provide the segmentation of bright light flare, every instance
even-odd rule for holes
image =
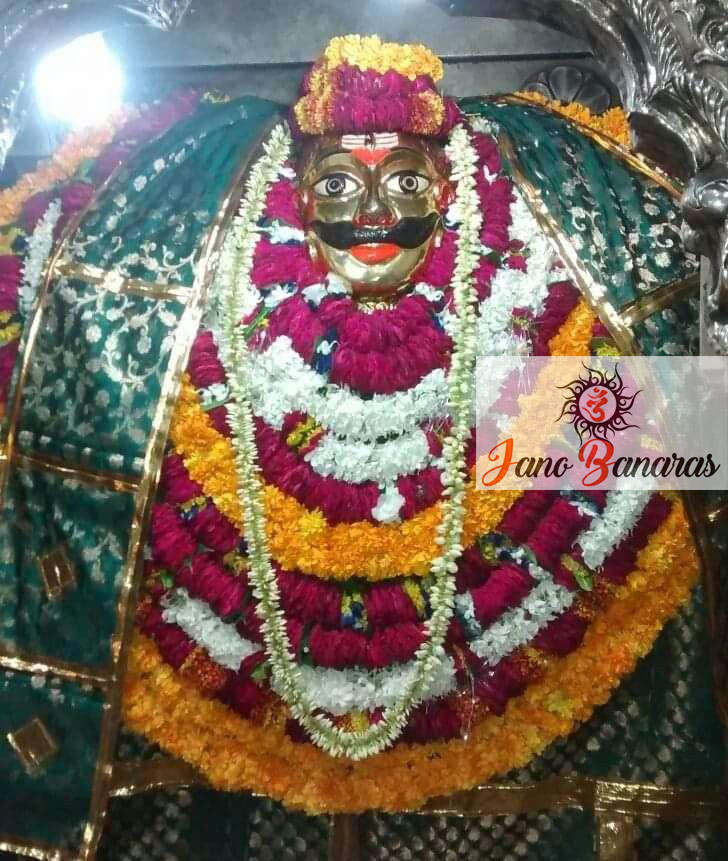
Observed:
[[[121,106],[124,83],[122,69],[117,59],[109,49],[102,34],[97,32],[82,36],[47,54],[37,65],[34,80],[38,102],[44,115],[63,122],[75,128],[79,128],[99,123]]]

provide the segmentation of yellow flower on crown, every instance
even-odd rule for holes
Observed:
[[[428,76],[435,82],[441,80],[443,75],[443,63],[432,51],[422,44],[404,44],[392,42],[383,42],[378,35],[366,36],[351,34],[332,38],[324,52],[325,62],[331,70],[343,64],[357,67],[363,71],[372,70],[380,74],[390,71],[394,71],[413,81],[417,76]]]
[[[443,78],[443,62],[423,44],[405,44],[382,41],[380,37],[351,34],[332,38],[304,80],[302,96],[292,108],[296,129],[301,133],[316,135],[335,131],[341,133],[402,132],[427,136],[445,136],[457,122],[459,112],[453,101],[441,95],[436,85]]]

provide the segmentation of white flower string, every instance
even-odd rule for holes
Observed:
[[[354,711],[369,711],[395,704],[404,688],[416,671],[414,660],[374,670],[352,667],[341,669],[304,665],[298,666],[298,683],[321,708],[335,715],[344,715]],[[198,645],[204,648],[215,662],[231,670],[238,671],[243,660],[251,655],[262,653],[261,646],[241,636],[235,624],[223,622],[205,601],[191,597],[185,588],[176,588],[163,599],[163,618],[165,622],[176,624]],[[439,666],[426,693],[428,699],[444,696],[456,690],[456,670],[453,659],[448,657]]]
[[[28,240],[27,253],[23,267],[23,278],[19,298],[19,311],[24,320],[28,320],[33,310],[43,277],[46,262],[52,250],[54,229],[62,213],[61,199],[55,198],[49,204]]]
[[[463,126],[455,128],[446,149],[457,187],[456,200],[462,218],[452,283],[456,322],[448,386],[453,419],[452,431],[443,444],[444,476],[442,516],[434,538],[442,553],[432,562],[431,615],[425,624],[427,637],[414,656],[414,671],[396,703],[386,708],[380,721],[361,731],[344,731],[328,718],[314,713],[321,707],[302,689],[300,668],[292,655],[267,542],[262,485],[255,444],[253,415],[250,403],[251,364],[241,318],[252,289],[250,279],[258,233],[256,225],[262,215],[268,189],[281,172],[290,154],[291,140],[289,130],[281,124],[274,129],[248,179],[245,195],[223,258],[220,286],[221,352],[233,398],[228,409],[250,564],[250,576],[275,689],[314,742],[332,755],[360,759],[381,752],[400,735],[414,706],[423,699],[446,656],[443,646],[453,610],[457,561],[463,549],[461,542],[467,474],[464,449],[470,432],[469,423],[474,382],[476,301],[472,275],[479,258],[481,215],[475,181],[478,157]]]

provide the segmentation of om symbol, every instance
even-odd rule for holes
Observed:
[[[617,410],[617,403],[615,395],[606,386],[594,385],[582,391],[578,401],[578,410],[585,419],[593,424],[601,424],[610,420]]]

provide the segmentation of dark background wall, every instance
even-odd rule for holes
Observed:
[[[366,0],[339,2],[332,0],[194,0],[180,28],[171,32],[155,31],[139,24],[106,33],[107,41],[125,67],[128,100],[147,100],[179,86],[194,85],[219,89],[232,94],[253,93],[286,103],[293,101],[304,70],[317,57],[331,36],[353,32],[365,34],[376,33],[388,40],[424,42],[446,60],[444,89],[455,96],[509,92],[517,89],[529,75],[562,60],[590,68],[595,66],[585,45],[577,39],[530,21],[481,18],[454,17],[426,0]],[[57,124],[49,124],[33,110],[10,155],[4,178],[5,184],[54,149],[65,130]]]

